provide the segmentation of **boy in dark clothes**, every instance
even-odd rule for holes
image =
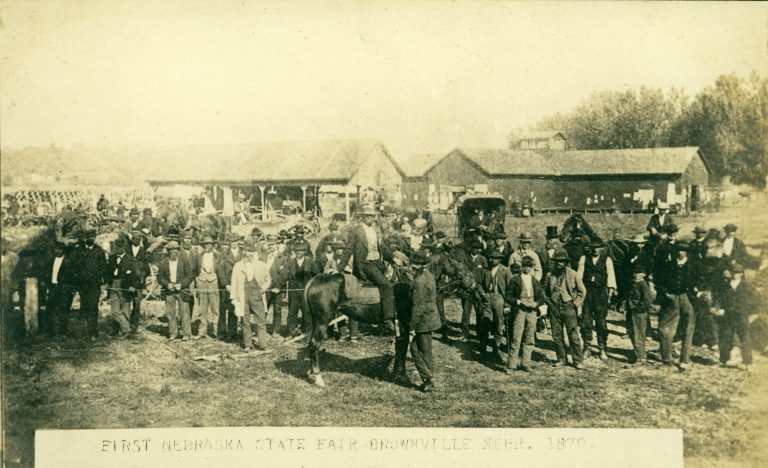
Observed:
[[[731,351],[733,347],[734,335],[738,335],[741,350],[742,364],[739,368],[747,371],[747,366],[752,364],[752,357],[749,332],[749,317],[760,305],[760,300],[757,294],[751,286],[745,282],[743,266],[736,264],[731,266],[724,276],[724,283],[718,291],[717,300],[720,308],[715,310],[718,325],[720,365],[725,367],[730,359]]]
[[[645,279],[646,271],[643,266],[639,266],[634,270],[633,278],[627,300],[627,312],[628,316],[627,321],[629,328],[628,333],[632,342],[636,355],[635,363],[639,365],[644,365],[647,359],[645,346],[646,340],[646,332],[648,316],[653,306],[654,298],[648,284]]]
[[[412,295],[412,309],[409,333],[411,337],[410,349],[412,358],[423,383],[420,388],[424,392],[432,392],[434,388],[432,342],[432,332],[441,329],[441,323],[436,304],[436,285],[434,277],[425,266],[429,263],[429,257],[418,251],[412,258],[411,262],[415,273]]]

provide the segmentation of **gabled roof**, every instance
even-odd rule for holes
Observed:
[[[695,157],[700,157],[711,174],[711,172],[698,147],[675,147],[669,148],[587,150],[556,151],[542,150],[478,149],[458,148],[448,154],[457,154],[465,158],[480,171],[487,176],[572,176],[595,175],[614,175],[683,174]],[[440,158],[424,172],[427,172],[445,158]]]
[[[544,139],[549,139],[559,135],[566,139],[567,139],[564,133],[560,131],[556,130],[544,130],[542,131],[531,131],[526,133],[519,138],[521,140]]]
[[[631,174],[681,174],[687,169],[694,157],[701,157],[698,147],[669,147],[665,148],[625,149],[591,150],[578,150],[559,152],[547,152],[546,156],[557,173],[561,175],[608,175]]]
[[[194,181],[203,182],[230,181],[287,182],[305,181],[335,183],[345,183],[355,175],[364,161],[379,147],[401,175],[405,174],[380,141],[372,139],[350,139],[346,140],[313,140],[189,146],[162,151],[157,157],[176,162],[176,169],[167,177],[159,177],[152,182]]]
[[[435,153],[425,153],[421,154],[413,154],[399,163],[407,177],[419,177],[424,176],[427,171],[446,156],[445,154]]]
[[[515,175],[556,175],[552,166],[544,156],[539,152],[528,150],[496,149],[481,149],[457,148],[455,151],[467,158],[483,172],[488,175],[496,176]]]

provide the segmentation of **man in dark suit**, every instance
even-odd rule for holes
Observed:
[[[487,267],[487,261],[485,257],[480,254],[484,246],[479,240],[475,239],[467,245],[463,246],[457,253],[462,261],[472,274],[476,285],[482,285]],[[462,321],[461,325],[463,338],[469,339],[469,330],[470,320],[473,309],[476,311],[476,330],[479,319],[477,315],[479,312],[479,305],[476,296],[471,294],[461,299],[462,307]]]
[[[658,205],[658,212],[652,215],[647,226],[647,229],[649,233],[651,242],[656,243],[663,238],[669,226],[674,225],[672,217],[668,214],[669,210],[669,205],[665,202],[660,202]]]
[[[179,255],[180,245],[175,241],[171,241],[167,245],[168,256],[162,260],[159,266],[157,278],[158,282],[161,286],[166,305],[166,310],[169,326],[169,340],[178,339],[179,325],[181,325],[181,341],[188,341],[191,336],[191,320],[189,306],[191,299],[189,287],[195,278],[189,260]]]
[[[233,340],[237,339],[237,333],[238,319],[234,312],[234,307],[231,302],[230,293],[233,266],[245,256],[241,247],[242,241],[241,237],[226,237],[220,242],[222,249],[216,271],[221,294],[220,303],[220,314],[219,318],[218,331],[222,336],[218,337],[228,340]]]
[[[349,258],[353,257],[353,274],[364,281],[368,281],[379,289],[383,316],[384,321],[396,321],[394,302],[393,286],[385,276],[385,268],[384,260],[391,260],[391,254],[382,240],[380,232],[376,230],[374,226],[378,212],[372,207],[365,207],[357,212],[364,217],[362,222],[351,228],[343,262],[348,263]]]
[[[40,329],[54,335],[58,334],[66,335],[68,331],[69,315],[74,292],[73,264],[73,256],[67,252],[65,246],[60,243],[55,243],[53,257],[48,260],[40,282],[47,285],[47,299],[45,311],[40,313]]]
[[[305,309],[304,288],[306,285],[318,272],[316,265],[312,258],[306,255],[307,247],[306,243],[294,242],[291,246],[295,256],[288,261],[288,285],[289,289],[288,298],[288,304],[289,308],[287,320],[288,336],[293,336],[299,333],[296,332],[299,310],[301,310],[302,317],[301,324],[301,331],[306,334],[310,333],[312,324],[310,313]]]
[[[723,256],[733,263],[734,262],[739,264],[745,268],[750,269],[757,269],[761,267],[761,259],[748,253],[746,246],[742,240],[736,237],[737,226],[729,223],[723,228],[726,235],[723,241]]]
[[[535,345],[535,334],[537,319],[540,312],[539,307],[545,303],[544,291],[539,281],[533,276],[532,271],[534,263],[532,257],[524,257],[521,263],[521,275],[510,275],[509,283],[506,289],[505,301],[510,306],[510,316],[509,325],[511,329],[511,343],[508,343],[508,354],[507,371],[516,370],[520,362],[520,353],[522,349],[522,369],[527,372],[531,371],[531,358],[533,349]]]
[[[98,322],[99,316],[98,305],[101,292],[101,286],[104,282],[107,264],[107,256],[102,248],[95,244],[96,233],[95,229],[88,229],[82,232],[82,242],[75,251],[75,278],[81,302],[81,311],[86,317],[89,339],[93,343],[98,335]]]
[[[541,264],[542,272],[542,280],[545,278],[547,273],[552,270],[552,264],[551,259],[557,249],[560,245],[558,236],[558,230],[557,226],[546,226],[546,242],[544,248],[536,250],[538,256]]]
[[[271,283],[270,288],[266,295],[267,299],[267,307],[271,304],[273,312],[273,323],[271,336],[273,340],[282,337],[282,308],[284,295],[290,276],[290,272],[289,263],[292,259],[292,252],[286,249],[286,244],[279,241],[279,236],[270,236],[267,237],[266,258],[265,262],[269,271]]]
[[[141,284],[133,298],[129,323],[131,328],[131,333],[139,333],[139,321],[141,314],[141,303],[143,294],[142,290],[146,284],[146,279],[150,274],[150,260],[149,255],[146,249],[146,239],[141,231],[135,230],[131,232],[131,244],[126,253],[136,261],[141,277]]]
[[[118,326],[117,336],[122,338],[132,331],[130,326],[131,308],[135,298],[143,283],[143,270],[134,257],[127,254],[127,241],[121,237],[114,241],[115,253],[109,256],[106,276],[109,289],[111,312],[111,316]]]
[[[498,231],[500,232],[494,232],[491,236],[493,243],[489,250],[497,251],[501,255],[500,259],[500,263],[505,266],[509,264],[510,257],[514,251],[509,240],[504,232]]]

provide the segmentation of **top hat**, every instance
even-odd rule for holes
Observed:
[[[558,226],[546,226],[546,238],[549,239],[558,237]]]
[[[530,232],[528,231],[524,231],[520,234],[519,239],[521,241],[533,241],[533,238]]]
[[[737,232],[737,227],[736,225],[732,223],[728,223],[724,228],[724,231],[727,233]]]

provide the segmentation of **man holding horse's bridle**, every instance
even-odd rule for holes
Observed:
[[[345,250],[342,262],[346,264],[351,256],[353,273],[356,277],[370,282],[379,290],[384,321],[396,321],[396,315],[394,301],[393,287],[385,274],[386,268],[384,260],[390,259],[391,255],[379,233],[374,227],[378,211],[371,207],[365,207],[356,212],[362,216],[362,221],[350,229],[349,236],[349,241]]]

